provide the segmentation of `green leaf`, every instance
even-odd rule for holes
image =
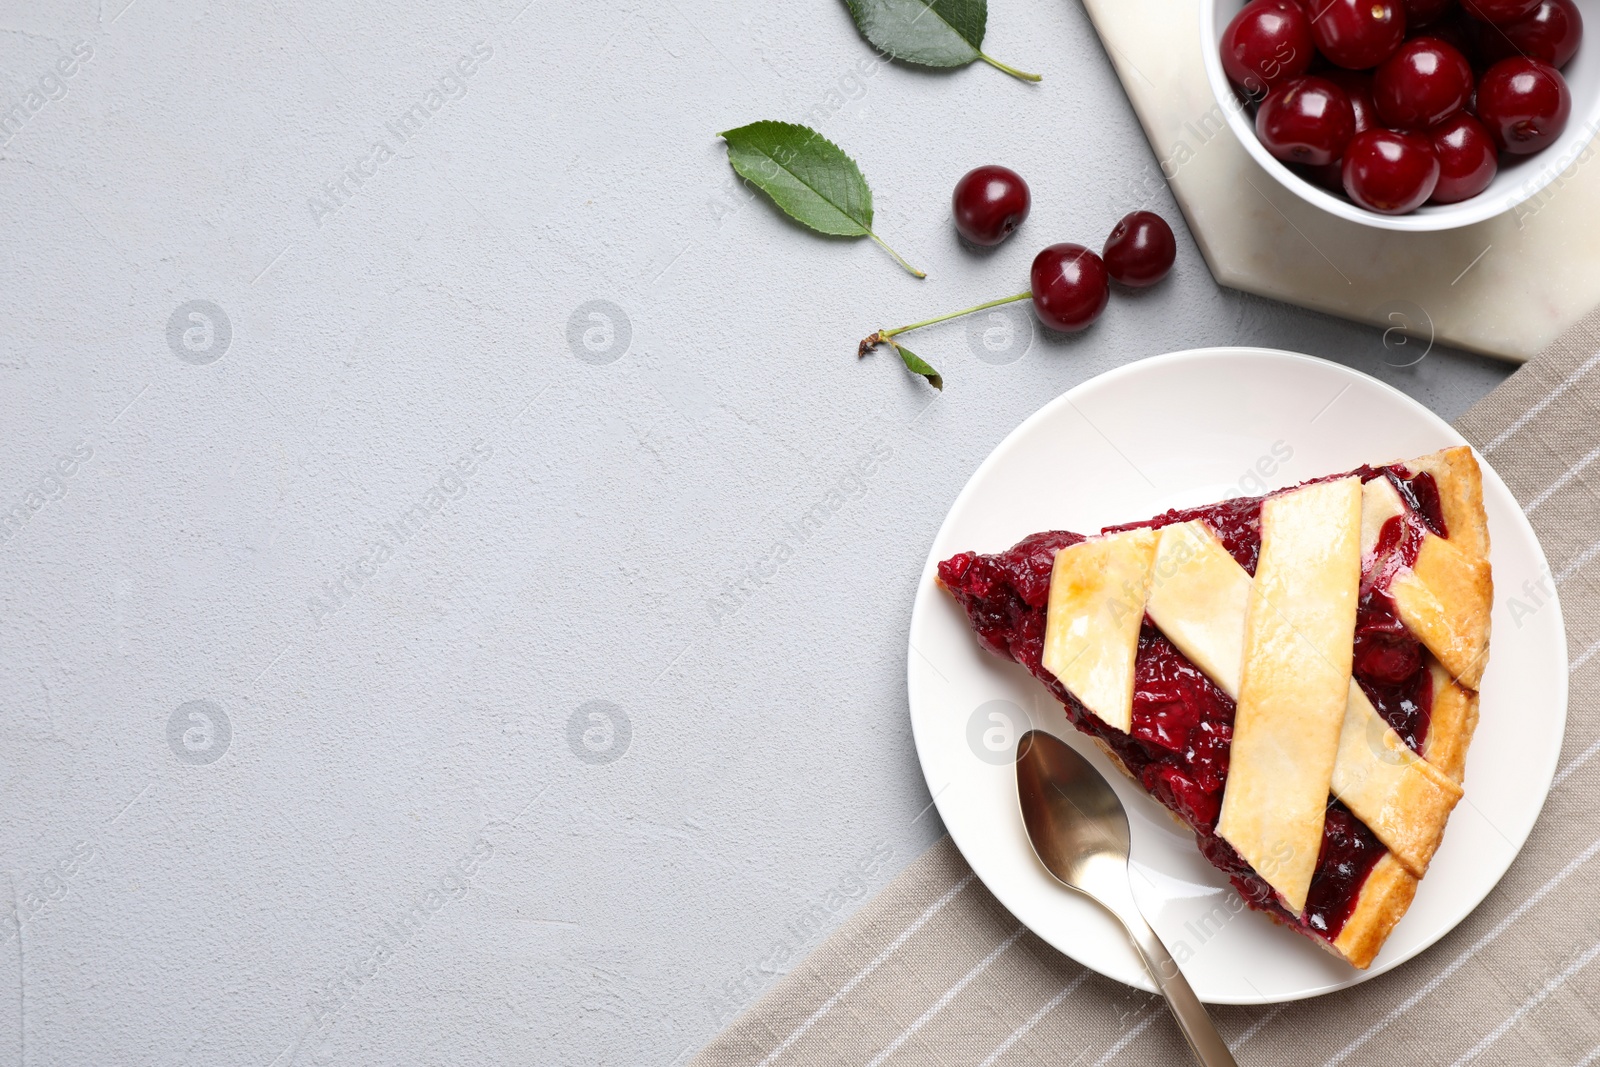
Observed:
[[[845,0],[857,25],[869,42],[896,58],[926,66],[951,67],[966,65],[979,58],[986,27],[986,0]]]
[[[1039,81],[1039,76],[1017,70],[987,56],[982,50],[986,27],[987,0],[845,0],[858,29],[869,42],[896,59],[930,67],[958,67],[981,59],[1001,70],[1025,80]]]
[[[840,148],[806,126],[764,120],[720,134],[728,143],[729,161],[736,171],[766,192],[781,209],[801,223],[822,233],[845,236],[870,235],[873,216],[871,192],[857,165]]]
[[[763,121],[721,133],[728,146],[730,163],[737,172],[766,193],[780,209],[805,226],[824,234],[872,238],[914,275],[925,276],[888,247],[872,230],[873,215],[871,191],[855,162],[836,145],[808,127],[783,122]]]
[[[934,368],[908,349],[896,342],[891,342],[908,370],[923,377],[935,388],[942,391],[943,384],[942,377]]]

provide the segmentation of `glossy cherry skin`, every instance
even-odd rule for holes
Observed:
[[[1345,151],[1343,163],[1343,181],[1346,193],[1361,207],[1383,214],[1405,214],[1423,204],[1433,192],[1440,174],[1440,163],[1430,140],[1422,135],[1373,128],[1354,137]]]
[[[1522,19],[1500,26],[1475,23],[1477,45],[1490,63],[1516,55],[1524,55],[1559,68],[1564,67],[1577,51],[1583,35],[1581,14],[1572,0],[1542,0],[1537,8]]]
[[[1472,17],[1489,23],[1502,24],[1516,21],[1530,14],[1539,6],[1540,0],[1461,0],[1462,9]]]
[[[1383,632],[1358,631],[1355,636],[1353,654],[1353,669],[1361,678],[1382,684],[1399,685],[1411,678],[1423,665],[1420,642],[1406,634],[1400,635]]]
[[[1401,0],[1408,31],[1414,31],[1437,22],[1452,6],[1455,0]]]
[[[1404,38],[1406,25],[1404,11],[1397,0],[1316,0],[1317,12],[1312,21],[1313,38],[1320,52],[1335,65],[1349,69],[1365,69],[1377,66],[1396,50]]]
[[[1165,220],[1153,212],[1141,210],[1130,213],[1119,221],[1111,232],[1102,250],[1102,260],[1111,278],[1124,285],[1141,288],[1156,284],[1168,274],[1175,262],[1176,244],[1173,232]]]
[[[1421,130],[1438,124],[1465,106],[1474,88],[1472,68],[1464,56],[1452,46],[1433,36],[1420,36],[1407,41],[1374,71],[1373,96],[1378,115],[1384,124],[1397,129]]]
[[[1492,139],[1479,121],[1471,114],[1459,112],[1429,132],[1440,166],[1440,175],[1430,198],[1433,203],[1456,203],[1478,195],[1490,184],[1498,171],[1498,154]]]
[[[1335,68],[1321,75],[1344,90],[1351,105],[1354,121],[1354,133],[1359,133],[1380,124],[1377,116],[1372,94],[1372,75],[1368,72]],[[1340,158],[1319,167],[1303,167],[1300,172],[1310,180],[1332,191],[1343,192],[1342,167]]]
[[[1571,97],[1564,78],[1553,66],[1526,57],[1512,57],[1498,62],[1483,75],[1477,90],[1476,113],[1499,148],[1513,155],[1528,155],[1548,147],[1564,130],[1571,112]]]
[[[1338,158],[1354,133],[1354,114],[1348,97],[1336,83],[1318,76],[1305,75],[1285,83],[1272,90],[1255,115],[1255,126],[1258,137],[1271,154],[1286,162],[1324,166]]]
[[[1063,332],[1073,332],[1087,327],[1100,317],[1109,299],[1108,272],[1100,257],[1082,245],[1071,243],[1060,243],[1045,247],[1035,258],[1030,271],[1032,302],[1039,319],[1047,326]]]
[[[998,245],[1026,219],[1031,206],[1031,197],[1028,185],[1016,172],[999,165],[987,165],[972,169],[959,180],[952,195],[952,208],[956,227],[961,236],[971,243],[983,246]]]
[[[1224,31],[1221,44],[1221,57],[1224,70],[1231,82],[1248,96],[1259,100],[1271,87],[1307,71],[1315,54],[1310,20],[1302,8],[1290,0],[1253,0],[1236,15]]]

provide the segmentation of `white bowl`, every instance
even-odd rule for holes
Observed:
[[[1387,215],[1371,212],[1300,177],[1268,152],[1256,136],[1253,120],[1223,71],[1220,55],[1220,37],[1235,14],[1244,6],[1245,0],[1201,0],[1201,44],[1208,80],[1230,127],[1252,157],[1281,185],[1312,205],[1341,218],[1377,228],[1416,232],[1445,230],[1478,223],[1508,211],[1535,196],[1563,172],[1592,155],[1591,139],[1600,128],[1600,0],[1574,0],[1584,19],[1585,37],[1576,55],[1562,71],[1572,96],[1572,113],[1562,136],[1544,151],[1531,156],[1501,156],[1499,173],[1482,193],[1467,200],[1447,205],[1428,204],[1407,215]]]

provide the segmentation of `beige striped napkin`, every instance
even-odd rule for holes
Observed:
[[[1565,609],[1573,685],[1565,748],[1542,818],[1503,883],[1458,928],[1421,957],[1359,987],[1313,1000],[1265,1008],[1215,1008],[1218,1025],[1242,1064],[1600,1064],[1600,904],[1600,809],[1588,791],[1600,781],[1600,727],[1592,685],[1600,682],[1600,529],[1600,492],[1588,480],[1600,450],[1600,315],[1597,311],[1478,404],[1458,424],[1517,494],[1544,544]],[[1030,934],[990,896],[946,837],[924,854],[697,1056],[694,1065],[1079,1065],[1189,1062],[1185,1045],[1160,1000],[1087,971]]]

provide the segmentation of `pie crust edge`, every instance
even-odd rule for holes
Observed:
[[[1483,507],[1481,469],[1471,448],[1466,446],[1456,446],[1398,464],[1417,473],[1428,473],[1433,477],[1440,496],[1441,506],[1450,541],[1465,552],[1478,558],[1487,558],[1491,546],[1486,515]]]
[[[1435,688],[1428,732],[1423,742],[1422,757],[1458,783],[1463,782],[1466,758],[1478,720],[1479,693],[1461,686],[1430,654],[1428,665]]]
[[[1394,855],[1386,852],[1376,863],[1359,891],[1355,905],[1337,937],[1331,942],[1319,938],[1313,939],[1358,969],[1367,969],[1387,939],[1393,928],[1407,912],[1419,885],[1419,879],[1409,873]]]

